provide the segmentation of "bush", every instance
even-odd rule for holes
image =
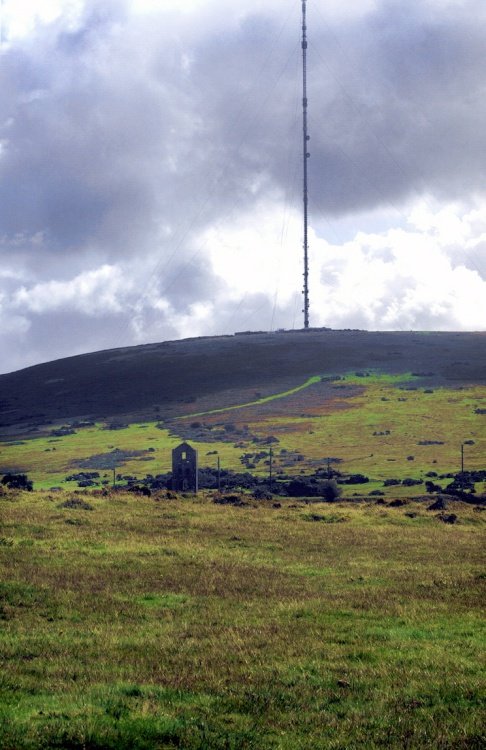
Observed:
[[[290,481],[287,487],[287,492],[290,497],[314,497],[318,495],[318,486],[307,478],[303,477],[301,478],[297,478]]]
[[[273,495],[267,488],[263,487],[257,487],[253,492],[253,497],[258,500],[269,500],[273,499]]]
[[[332,502],[338,499],[341,494],[341,489],[335,480],[329,480],[324,482],[321,486],[321,493],[323,498],[328,502]]]
[[[364,484],[369,482],[369,478],[367,476],[360,474],[351,474],[348,478],[340,480],[340,484],[353,485],[360,484]]]
[[[19,489],[29,491],[33,491],[33,482],[29,480],[27,474],[6,474],[2,479],[0,483],[10,489]]]

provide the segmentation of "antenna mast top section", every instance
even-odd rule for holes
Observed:
[[[304,287],[303,291],[304,299],[304,328],[309,329],[309,271],[308,248],[308,160],[310,156],[308,149],[308,142],[310,139],[308,132],[308,109],[307,86],[307,49],[308,45],[307,38],[306,0],[302,0],[302,49],[303,71],[303,196],[304,218],[304,238],[303,242],[304,256]]]

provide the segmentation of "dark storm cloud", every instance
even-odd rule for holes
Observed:
[[[485,22],[463,4],[460,16],[450,8],[438,6],[435,14],[422,3],[383,3],[375,13],[347,24],[324,24],[320,13],[314,16],[314,26],[310,32],[309,71],[312,200],[315,210],[337,215],[401,201],[427,191],[443,199],[457,199],[476,191],[484,191],[486,164],[486,103],[484,99],[486,43]],[[288,178],[281,148],[288,140],[289,114],[294,111],[295,91],[295,70],[290,65],[285,72],[282,59],[276,61],[284,74],[266,98],[257,89],[240,124],[235,125],[234,114],[238,107],[238,98],[252,87],[261,57],[259,47],[264,36],[275,37],[277,27],[275,19],[269,32],[268,23],[255,21],[240,28],[230,45],[218,48],[213,38],[199,54],[202,62],[197,75],[216,67],[218,53],[228,57],[215,75],[221,90],[218,96],[209,97],[214,122],[220,123],[221,140],[229,145],[230,163],[237,167],[261,164],[280,185]],[[261,81],[268,84],[273,76],[265,71]],[[256,128],[247,128],[252,115],[257,122]],[[284,49],[291,49],[290,34]],[[241,71],[235,86],[235,70]],[[232,144],[238,148],[238,154],[232,152]],[[313,9],[309,2],[309,16]]]
[[[141,144],[141,135],[137,126],[138,112],[144,112],[143,126],[150,139],[163,122],[159,108],[155,113],[156,101],[136,85],[137,80],[126,81],[130,91],[128,98],[123,85],[124,70],[118,79],[109,66],[109,46],[105,39],[100,40],[101,50],[97,50],[96,37],[100,31],[97,26],[91,41],[92,54],[75,55],[64,34],[57,38],[44,40],[47,49],[13,51],[6,55],[5,75],[15,77],[20,62],[22,69],[22,91],[5,105],[3,133],[7,147],[1,163],[0,220],[3,232],[8,234],[46,232],[48,236],[46,251],[53,252],[82,247],[95,240],[106,240],[113,231],[113,241],[120,240],[114,229],[120,214],[126,211],[132,213],[131,232],[138,227],[137,218],[143,204],[144,215],[150,214],[152,204],[150,190],[139,171],[140,161],[148,157]]]
[[[2,137],[8,144],[1,161],[0,222],[4,234],[47,232],[46,252],[82,251],[94,243],[101,254],[112,257],[154,241],[159,224],[166,223],[180,234],[257,200],[264,193],[285,189],[289,174],[283,157],[295,119],[298,70],[298,35],[290,23],[282,30],[278,17],[252,16],[234,27],[211,35],[210,26],[187,34],[188,45],[161,23],[129,22],[123,5],[99,3],[87,11],[82,28],[72,33],[47,31],[44,36],[11,51],[3,58]],[[340,26],[323,25],[320,14],[315,17],[309,52],[312,148],[312,200],[316,208],[338,214],[395,201],[424,190],[455,198],[484,185],[486,114],[483,94],[486,36],[473,17],[457,19],[446,11],[422,17],[418,3],[385,3],[373,16]],[[298,129],[292,139],[298,154]]]

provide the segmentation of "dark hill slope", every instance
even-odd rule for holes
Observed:
[[[411,372],[428,374],[428,383],[454,385],[486,383],[486,333],[428,333],[313,330],[268,334],[250,334],[186,340],[104,351],[59,360],[0,376],[0,434],[24,433],[49,422],[83,417],[93,419],[117,417],[129,420],[156,418],[157,411],[166,416],[197,411],[198,407],[213,408],[230,403],[240,390],[257,389],[268,393],[286,389],[313,375],[336,375],[351,370],[365,370],[376,368],[389,373]]]

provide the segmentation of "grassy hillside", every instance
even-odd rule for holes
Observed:
[[[260,502],[237,507],[215,505],[209,498],[168,500],[164,492],[148,500],[124,494],[88,495],[8,492],[0,496],[0,654],[0,746],[5,750],[68,748],[75,750],[145,750],[177,748],[188,750],[304,750],[364,748],[462,750],[484,747],[485,705],[481,657],[484,644],[484,514],[459,502],[453,507],[459,521],[451,526],[419,502],[399,509],[369,504],[308,505],[286,501],[279,507]]]
[[[260,476],[268,475],[269,452],[268,439],[272,439],[274,475],[310,474],[326,466],[330,457],[332,468],[348,474],[363,473],[371,480],[365,487],[366,493],[378,490],[388,492],[383,482],[390,479],[425,481],[431,472],[439,476],[460,471],[462,443],[466,470],[485,469],[486,441],[485,387],[481,386],[431,387],[431,379],[407,373],[396,375],[368,371],[341,375],[338,379],[314,377],[289,390],[264,396],[259,393],[234,393],[235,402],[227,409],[222,408],[129,425],[109,420],[82,427],[59,423],[39,437],[10,440],[0,443],[0,474],[8,471],[27,472],[37,488],[70,485],[65,479],[81,472],[97,471],[99,482],[111,482],[113,474],[143,478],[148,474],[155,475],[170,471],[171,449],[183,439],[189,439],[199,450],[201,467],[215,467],[217,455],[224,469],[251,472]],[[407,493],[424,494],[423,484],[407,489]]]

